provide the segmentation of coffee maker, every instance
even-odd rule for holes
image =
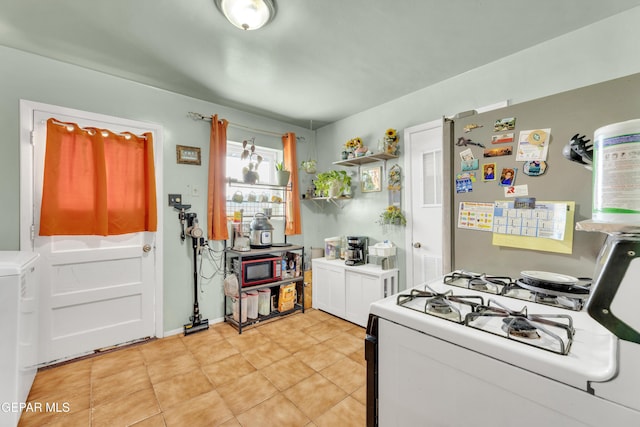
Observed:
[[[368,245],[368,238],[360,236],[347,236],[347,243],[346,258],[345,265],[353,266],[365,264],[365,252]]]

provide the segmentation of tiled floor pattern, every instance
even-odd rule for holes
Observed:
[[[212,325],[209,330],[187,336],[177,335],[40,371],[37,375],[29,397],[31,404],[39,403],[43,410],[23,413],[19,427],[40,426],[134,426],[138,427],[175,426],[332,426],[364,426],[366,397],[364,346],[364,329],[317,310],[308,310],[245,331],[240,335],[230,325],[223,323]],[[50,409],[57,403],[59,412],[44,409],[48,403]]]

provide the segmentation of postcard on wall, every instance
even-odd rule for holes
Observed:
[[[536,130],[529,130],[521,131],[519,135],[517,148],[516,161],[546,161],[547,157],[551,131],[550,129],[540,129]]]
[[[458,216],[458,228],[470,229],[480,231],[486,231],[491,232],[493,228],[494,207],[494,203],[478,202],[460,202]]]

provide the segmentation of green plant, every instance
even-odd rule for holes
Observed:
[[[390,205],[380,214],[380,218],[377,222],[382,225],[389,224],[406,225],[406,219],[400,208],[394,205]]]
[[[317,175],[317,178],[314,182],[316,189],[316,196],[327,197],[331,188],[337,186],[337,190],[338,196],[346,192],[350,191],[351,181],[351,177],[344,171],[331,170],[326,172],[322,172]]]
[[[286,171],[286,169],[284,167],[284,163],[282,162],[277,162],[276,161],[275,166],[276,171]]]

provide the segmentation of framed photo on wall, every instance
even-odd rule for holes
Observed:
[[[201,165],[201,151],[200,147],[193,147],[180,145],[176,145],[177,163],[180,164],[184,164]]]
[[[382,187],[382,166],[375,166],[377,167],[361,168],[361,174],[360,178],[361,182],[361,190],[363,193],[368,192],[377,192],[381,191]]]

